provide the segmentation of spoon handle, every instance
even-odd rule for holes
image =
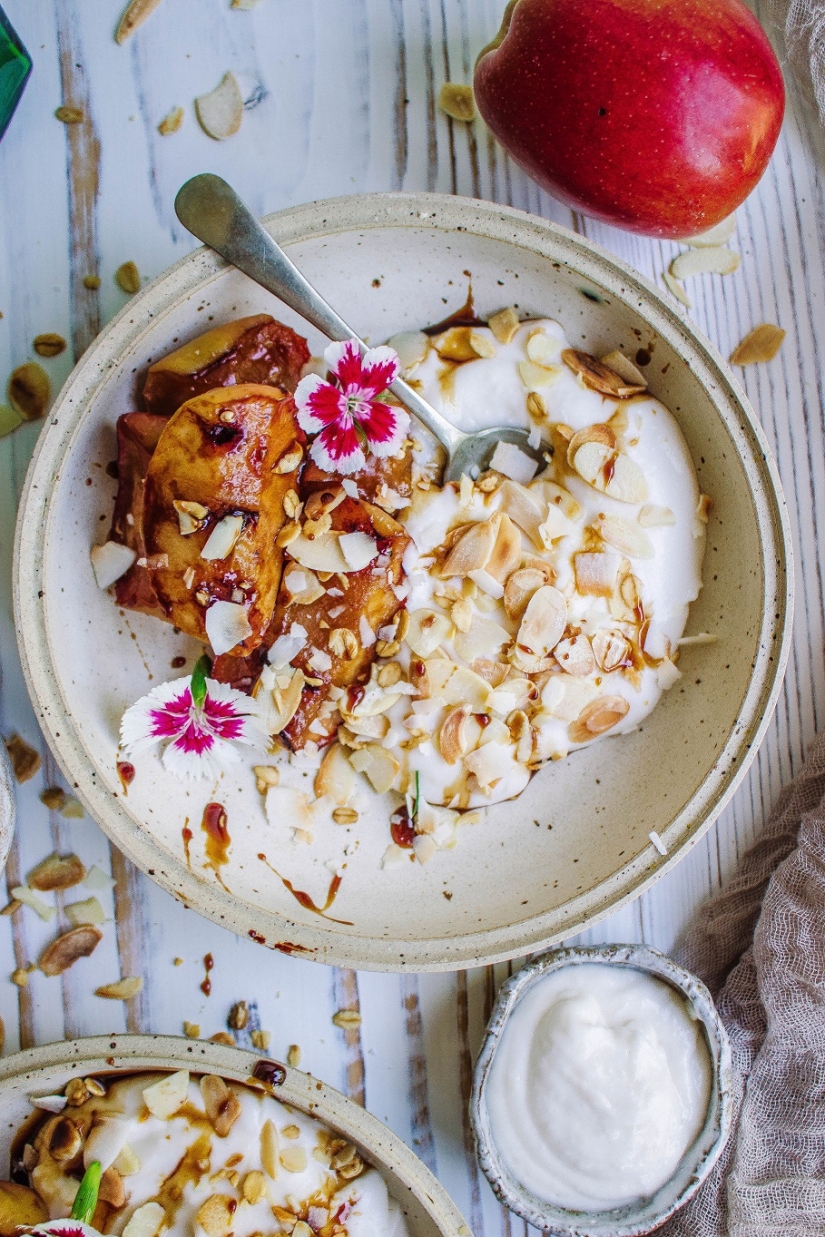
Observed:
[[[333,341],[354,340],[363,351],[367,346],[307,280],[229,185],[217,175],[207,173],[193,177],[181,187],[174,202],[178,218],[189,231],[249,277],[277,297]],[[397,379],[389,388],[442,444],[450,454],[466,436],[451,424],[403,380]]]

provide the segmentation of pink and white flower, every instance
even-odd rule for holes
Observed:
[[[266,750],[269,741],[259,721],[257,707],[252,698],[214,679],[192,675],[158,686],[126,711],[121,722],[121,743],[127,756],[135,756],[160,743],[167,742],[162,763],[170,772],[182,778],[215,777],[227,766],[239,760],[238,744]]]
[[[383,346],[367,350],[362,356],[358,347],[352,340],[329,345],[323,356],[333,382],[312,374],[302,379],[295,392],[298,423],[306,433],[316,435],[308,453],[314,462],[325,471],[345,475],[357,472],[365,466],[365,448],[378,457],[395,455],[402,447],[409,425],[409,415],[401,408],[382,402],[379,398],[400,374],[399,356],[391,347]]]

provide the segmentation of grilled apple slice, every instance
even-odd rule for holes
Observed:
[[[110,539],[130,547],[136,552],[139,560],[146,560],[146,549],[143,532],[143,505],[144,487],[150,459],[168,422],[166,418],[142,412],[123,414],[117,421],[117,460],[118,486],[110,535]],[[162,617],[163,612],[154,590],[151,573],[137,561],[115,584],[117,605]]]
[[[233,321],[214,328],[164,357],[149,368],[143,393],[148,412],[169,417],[185,402],[196,395],[213,389],[248,383],[265,384],[293,391],[310,354],[305,340],[288,327],[268,315],[262,314]]]
[[[0,1181],[0,1237],[14,1237],[20,1231],[44,1222],[49,1218],[47,1208],[37,1193],[29,1187],[10,1181]]]
[[[153,586],[166,618],[187,634],[207,642],[207,611],[216,602],[228,602],[244,610],[250,631],[231,650],[241,655],[251,652],[261,641],[272,620],[281,574],[283,552],[275,541],[286,520],[284,500],[295,487],[304,436],[297,425],[293,399],[283,390],[258,384],[242,384],[208,392],[186,402],[168,422],[149,463],[144,494],[143,526],[147,563]]]

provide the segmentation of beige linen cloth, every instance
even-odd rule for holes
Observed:
[[[783,792],[765,828],[732,880],[704,907],[677,954],[678,960],[704,980],[714,997],[730,1037],[735,1078],[735,1127],[721,1160],[691,1202],[658,1231],[666,1237],[805,1237],[825,1233],[825,733],[815,741],[802,772]]]
[[[821,122],[825,125],[825,0],[768,0],[768,11],[770,19],[784,38],[788,61],[810,102],[816,106]]]

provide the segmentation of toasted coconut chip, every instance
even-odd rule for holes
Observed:
[[[567,605],[563,594],[553,586],[544,585],[533,594],[529,601],[520,625],[516,641],[516,649],[523,661],[534,659],[542,659],[550,653],[563,635],[567,622]]]
[[[377,794],[384,794],[392,788],[401,769],[400,763],[394,755],[387,749],[374,744],[370,744],[352,754],[350,758],[352,766],[357,772],[364,772]]]
[[[630,558],[651,559],[655,554],[653,544],[644,530],[635,522],[610,514],[600,514],[594,524],[595,529],[606,543]]]
[[[517,367],[519,375],[524,386],[529,393],[534,393],[538,390],[556,381],[562,371],[559,366],[547,366],[539,365],[529,360],[526,360],[518,363]]]
[[[142,1095],[145,1104],[151,1114],[163,1120],[167,1119],[176,1113],[187,1100],[189,1081],[189,1071],[181,1070],[172,1073],[144,1089]]]
[[[447,115],[455,120],[467,123],[475,119],[476,110],[472,86],[458,83],[447,82],[442,85],[439,95],[439,107]]]
[[[716,247],[724,245],[730,240],[736,229],[736,217],[734,213],[709,229],[692,237],[681,238],[682,243],[698,248],[709,247]]]
[[[670,264],[670,274],[676,279],[682,279],[706,273],[730,274],[738,269],[741,259],[740,254],[725,247],[692,248],[677,255]]]
[[[445,683],[439,694],[444,703],[448,705],[466,705],[473,713],[487,711],[492,693],[489,683],[482,677],[466,667],[456,667]]]
[[[504,513],[527,534],[537,548],[541,548],[542,542],[539,530],[545,513],[538,493],[513,480],[506,479],[499,488],[500,503],[499,510]]]
[[[227,558],[232,551],[240,536],[243,529],[244,519],[243,515],[235,514],[225,516],[215,525],[201,551],[200,557],[208,561],[221,560]]]
[[[522,538],[519,529],[506,514],[502,514],[499,519],[496,537],[492,552],[483,569],[487,573],[500,585],[520,565],[522,554]]]
[[[767,362],[773,359],[777,355],[787,333],[781,328],[772,324],[765,323],[755,327],[744,337],[731,354],[730,359],[731,364],[743,366],[756,363]]]
[[[568,732],[571,742],[583,743],[612,729],[629,713],[629,702],[622,696],[603,696],[595,699],[585,706],[574,722],[570,723]]]
[[[514,444],[499,440],[490,462],[491,469],[497,471],[513,481],[526,485],[533,479],[538,468],[538,462],[522,451]]]
[[[227,72],[217,87],[209,93],[195,99],[195,110],[199,123],[208,136],[216,140],[225,140],[239,131],[243,117],[244,107],[243,95],[233,72]]]
[[[558,508],[569,520],[576,521],[582,516],[582,508],[578,502],[566,488],[552,481],[540,481],[531,487],[531,491],[541,486],[550,506]]]
[[[634,385],[646,389],[648,384],[643,374],[620,350],[616,349],[601,358],[601,363],[616,373],[629,385]]]
[[[94,991],[97,996],[107,999],[124,1001],[131,999],[141,991],[143,986],[143,979],[139,977],[126,977],[116,981],[99,987]]]
[[[65,907],[66,917],[74,927],[86,924],[97,925],[105,923],[106,916],[102,906],[97,897],[92,896],[87,899],[70,904]]]
[[[86,876],[86,870],[81,860],[74,854],[61,856],[54,852],[39,863],[29,874],[27,880],[28,886],[41,892],[68,889],[82,882]]]
[[[691,308],[692,304],[682,284],[673,276],[669,270],[665,270],[660,274],[665,285],[674,297],[683,305],[687,308]]]
[[[357,571],[361,570],[374,560],[378,553],[378,548],[375,539],[362,532],[358,531],[342,534],[339,539],[339,544],[350,571]]]
[[[388,345],[395,350],[402,368],[406,373],[413,369],[425,359],[429,351],[429,339],[422,331],[405,331],[397,334],[388,340]]]
[[[514,749],[512,745],[490,742],[482,746],[465,757],[465,763],[470,772],[474,774],[483,793],[488,793],[498,781],[513,769]]]
[[[314,782],[314,790],[317,797],[328,796],[338,805],[342,806],[348,803],[355,790],[355,773],[345,752],[339,743],[334,743],[324,754]]]
[[[599,668],[608,673],[632,664],[632,650],[629,640],[620,632],[601,629],[592,639],[592,650]]]
[[[561,354],[561,359],[572,371],[578,375],[585,386],[609,398],[623,399],[642,392],[646,389],[646,383],[629,383],[616,372],[589,354],[575,349],[564,349]]]
[[[47,374],[37,362],[28,362],[13,370],[8,385],[8,399],[14,410],[25,420],[39,420],[45,413],[51,393],[50,381]]]
[[[615,588],[618,571],[618,559],[615,553],[598,551],[585,551],[574,554],[574,569],[577,591],[586,596],[599,596],[608,598],[612,596]]]
[[[43,921],[47,922],[54,918],[56,912],[55,907],[44,902],[31,890],[25,886],[14,886],[9,891],[11,898],[33,910]]]
[[[74,928],[58,937],[41,954],[39,962],[40,971],[49,976],[55,976],[62,973],[74,964],[79,958],[89,956],[98,945],[103,935],[97,927],[90,925],[85,925]]]
[[[517,333],[520,326],[520,321],[515,307],[508,307],[499,311],[488,319],[488,325],[494,336],[500,343],[509,344]]]
[[[570,440],[567,447],[567,461],[570,467],[576,468],[575,460],[579,449],[588,444],[596,444],[605,449],[599,453],[598,459],[606,460],[615,451],[617,446],[615,434],[609,425],[602,423],[595,423],[576,432]]]
[[[638,522],[643,527],[673,526],[677,523],[675,515],[671,508],[652,504],[647,504],[641,508],[638,517]]]
[[[311,539],[299,533],[288,545],[289,555],[296,561],[314,571],[336,573],[349,573],[351,569],[340,546],[340,534],[331,531]]]
[[[580,634],[573,637],[559,641],[554,650],[554,655],[559,664],[565,672],[576,677],[586,677],[592,673],[595,667],[595,661],[591,644],[586,635]]]
[[[115,34],[116,43],[123,44],[159,6],[162,0],[131,0],[121,18]]]
[[[205,615],[205,625],[207,637],[216,656],[226,653],[253,634],[246,609],[242,604],[225,601],[216,601],[209,606]]]

